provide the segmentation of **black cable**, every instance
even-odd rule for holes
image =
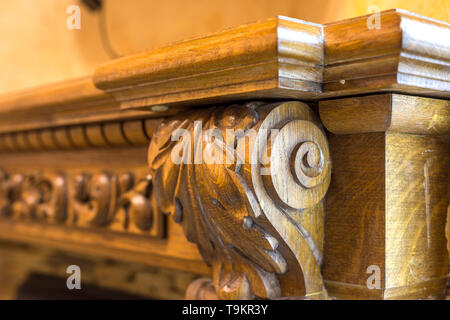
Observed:
[[[116,58],[120,57],[120,53],[119,55],[116,50],[113,48],[109,38],[107,30],[106,17],[106,9],[102,8],[99,13],[99,31],[102,44],[103,47],[107,54],[112,58]]]
[[[117,52],[112,46],[108,33],[107,29],[106,16],[106,11],[104,8],[104,4],[103,0],[82,0],[82,2],[90,11],[95,12],[99,12],[98,21],[99,32],[103,49],[104,49],[108,56],[114,59],[120,57],[120,56]]]

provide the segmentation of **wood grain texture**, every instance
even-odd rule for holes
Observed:
[[[400,95],[377,95],[325,101],[319,104],[320,113],[326,127],[336,134],[331,134],[329,139],[334,171],[326,201],[325,243],[323,272],[326,286],[331,297],[344,298],[402,299],[431,298],[440,298],[444,297],[448,273],[448,256],[445,229],[449,199],[449,159],[448,128],[450,121],[447,101]],[[379,288],[370,289],[367,283],[371,274],[367,269],[372,266],[379,267],[381,275]]]
[[[177,107],[166,111],[137,110],[121,110],[120,105],[111,95],[95,87],[91,77],[83,77],[21,91],[0,96],[0,133],[36,130],[46,128],[50,128],[91,123],[128,120],[160,117],[177,112]]]
[[[217,295],[213,284],[210,278],[201,278],[196,280],[189,284],[188,288],[187,288],[185,296],[186,300],[217,300],[219,299]]]
[[[446,97],[449,91],[448,72],[450,49],[448,44],[439,40],[449,37],[449,24],[411,14],[402,10],[390,10],[381,12],[379,28],[368,28],[369,15],[323,25],[308,25],[303,22],[281,17],[274,20],[255,24],[181,43],[145,54],[127,57],[107,64],[96,71],[94,81],[99,88],[112,91],[122,103],[125,108],[143,105],[179,103],[184,101],[183,95],[190,94],[190,100],[205,99],[210,102],[220,99],[215,92],[207,87],[214,83],[222,89],[222,102],[230,95],[241,98],[253,98],[254,91],[260,96],[311,99],[384,91],[394,91]],[[279,61],[277,65],[260,65],[258,80],[266,80],[268,74],[279,81],[257,85],[254,77],[258,72],[250,67],[246,71],[248,58],[247,53],[252,54],[251,61],[256,61],[262,54]],[[182,84],[176,86],[180,93],[171,98],[172,88],[163,88],[166,83],[175,87],[176,79],[171,75],[172,68],[176,68],[180,77],[189,74]],[[240,74],[239,81],[249,84],[233,86],[234,90],[224,90],[223,83],[227,85],[235,84],[233,70],[245,71],[245,78]],[[165,70],[161,70],[160,55],[170,50],[174,58]],[[185,57],[185,53],[177,55],[179,49],[192,50],[198,55],[195,59]],[[243,44],[236,40],[241,35],[251,35],[252,41]],[[208,47],[221,40],[221,46],[211,54]],[[215,65],[207,71],[211,73],[204,77],[204,66],[213,61]],[[149,91],[148,86],[154,89],[150,93],[155,96],[162,90],[159,98],[145,98]],[[305,80],[322,84],[315,88],[304,84]],[[269,42],[261,37],[263,29],[271,38]],[[129,87],[138,84],[142,87],[136,93]],[[215,76],[223,69],[230,70],[222,77]],[[193,77],[199,77],[192,87],[189,82]],[[316,71],[302,66],[306,63]],[[235,59],[241,54],[238,64]],[[272,47],[278,41],[278,48]],[[191,72],[195,66],[196,73]]]
[[[140,262],[151,265],[163,266],[210,275],[210,270],[205,265],[200,256],[196,247],[186,240],[180,227],[175,223],[168,221],[164,231],[165,238],[151,237],[145,232],[126,232],[108,223],[105,227],[95,226],[98,220],[89,221],[98,214],[103,207],[108,212],[108,190],[113,187],[112,183],[99,183],[100,190],[96,191],[95,183],[91,183],[89,188],[82,188],[76,193],[76,177],[87,178],[83,173],[90,175],[98,182],[107,177],[101,172],[122,173],[133,172],[138,177],[145,177],[148,173],[146,165],[146,146],[130,146],[114,149],[104,148],[73,151],[52,151],[35,153],[30,157],[29,153],[3,153],[0,162],[0,166],[8,173],[12,173],[16,177],[33,175],[38,172],[63,172],[70,184],[68,197],[74,206],[69,211],[77,210],[84,218],[77,222],[80,226],[73,225],[70,220],[63,223],[52,223],[29,217],[8,217],[0,219],[0,238],[36,244],[82,253],[87,253],[119,259]],[[3,201],[8,194],[2,185],[0,192],[3,206],[11,201]],[[30,196],[30,192],[22,194],[27,200]],[[131,190],[130,199],[137,195]],[[17,208],[20,215],[27,212]]]
[[[340,298],[380,298],[382,294],[381,290],[367,290],[366,283],[368,276],[366,270],[371,265],[378,265],[382,274],[384,274],[385,262],[385,215],[385,178],[384,173],[385,155],[384,133],[367,133],[352,135],[329,135],[329,142],[333,165],[333,170],[330,188],[326,198],[326,206],[325,235],[323,275],[327,289],[330,295]],[[381,277],[381,288],[384,288],[384,277]]]
[[[89,77],[0,98],[0,168],[0,208],[4,217],[0,222],[1,238],[199,272],[212,277],[212,281],[193,282],[189,295],[194,297],[236,299],[301,297],[332,298],[442,298],[449,273],[444,225],[448,201],[448,138],[450,131],[449,82],[450,48],[444,40],[450,36],[447,24],[396,10],[381,13],[381,29],[368,29],[366,16],[323,26],[281,17],[174,44],[164,48],[109,62]],[[174,164],[171,157],[173,150],[182,151],[183,156],[205,151],[215,154],[217,144],[232,154],[239,153],[243,162]],[[319,115],[330,134],[330,147],[315,113],[302,102],[245,102],[254,97],[261,99],[300,99],[319,102]],[[203,121],[204,128],[217,130],[222,139],[195,139],[197,119]],[[373,266],[380,268],[380,287],[369,290],[367,268]],[[237,129],[255,136],[227,140],[226,129]],[[163,239],[160,227],[152,231],[157,217],[163,223],[162,213],[170,214]],[[188,131],[187,141],[171,139],[175,129]],[[185,113],[180,110],[220,102]],[[226,101],[240,99],[239,104],[223,105]],[[442,99],[410,96],[415,93]],[[184,148],[192,134],[194,144]],[[149,150],[142,147],[151,139]]]
[[[226,1],[194,0],[186,7],[181,0],[154,0],[150,2],[145,0],[130,0],[125,3],[114,1],[104,1],[102,16],[90,11],[86,6],[80,5],[82,20],[82,28],[76,31],[67,29],[65,10],[69,5],[74,4],[74,0],[60,0],[48,1],[43,4],[31,3],[27,0],[17,0],[12,3],[6,1],[0,4],[1,12],[8,12],[8,17],[0,21],[0,38],[7,43],[0,52],[0,69],[9,76],[0,79],[0,90],[4,92],[76,77],[89,74],[98,66],[109,59],[101,40],[98,24],[103,21],[111,46],[119,55],[124,56],[138,53],[196,36],[200,36],[253,21],[260,21],[280,14],[286,16],[318,23],[325,23],[364,15],[372,4],[383,10],[394,8],[402,8],[429,17],[449,22],[450,14],[448,0],[432,0],[432,5],[422,0],[319,0],[312,3],[308,0],[259,0],[256,8],[253,0],[230,0]],[[28,22],[16,24],[17,19]],[[21,36],[16,38],[10,36],[13,34]]]
[[[256,24],[194,40],[180,43],[144,54],[121,59],[98,68],[94,76],[94,81],[99,88],[112,91],[125,108],[146,105],[184,102],[183,94],[189,93],[191,100],[204,99],[214,102],[218,97],[214,90],[204,87],[213,83],[222,90],[223,101],[230,95],[242,98],[252,98],[255,91],[259,96],[310,99],[384,91],[394,91],[446,96],[450,86],[448,68],[450,47],[438,39],[449,38],[448,24],[412,14],[401,10],[388,10],[380,14],[380,28],[368,28],[369,15],[324,25],[311,25],[281,17],[269,22]],[[277,65],[260,65],[259,72],[247,66],[248,54],[252,54],[251,61],[257,62],[260,56],[277,60]],[[174,59],[165,70],[161,70],[161,53],[170,51]],[[216,50],[212,55],[208,47],[219,41],[228,51]],[[186,52],[176,55],[179,49],[196,52],[197,56],[194,60],[185,58]],[[231,87],[235,84],[233,70],[245,72],[245,77],[239,76],[240,85]],[[173,67],[178,71],[177,77],[183,78],[184,83],[179,85],[171,74]],[[252,35],[252,42],[241,43],[234,38]],[[271,41],[265,40],[261,37],[263,30],[267,35],[271,34]],[[305,85],[305,81],[323,84],[315,87]],[[148,97],[148,87],[152,88],[151,94],[160,96],[157,98]],[[182,92],[174,94],[166,83]],[[275,81],[256,84],[268,77]],[[193,87],[188,82],[198,76]],[[140,89],[128,88],[139,83]],[[205,67],[208,68],[208,75],[203,76]],[[241,55],[239,64],[234,60]],[[223,73],[222,77],[215,76],[219,72]],[[211,69],[208,63],[215,63]],[[259,73],[258,80],[253,77]],[[279,47],[274,48],[276,41]],[[223,85],[230,87],[224,90]],[[435,35],[431,39],[428,34]]]
[[[369,132],[386,132],[384,131],[432,135],[448,135],[450,132],[450,103],[448,100],[443,100],[395,94],[379,94],[348,98],[326,100],[319,102],[319,107],[321,119],[328,130],[336,134],[351,134]]]
[[[441,97],[448,97],[450,91],[449,74],[450,48],[448,43],[440,40],[450,38],[449,24],[419,16],[400,10],[388,10],[380,14],[380,29],[368,28],[367,23],[369,16],[365,16],[324,25],[319,25],[281,16],[268,20],[177,43],[155,50],[114,60],[96,69],[93,76],[60,83],[0,97],[0,132],[34,129],[46,127],[144,117],[161,117],[185,108],[203,104],[260,98],[281,99],[321,100],[328,98],[387,91]],[[90,112],[94,106],[97,113]]]
[[[322,30],[320,26],[285,17],[278,17],[264,22],[252,24],[176,44],[142,54],[119,59],[100,67],[95,71],[93,79],[97,87],[114,95],[123,108],[137,107],[186,101],[188,95],[191,102],[218,96],[243,95],[249,98],[258,96],[259,92],[280,88],[292,90],[293,94],[310,97],[315,93],[320,92],[323,59]]]
[[[404,296],[412,298],[438,295],[439,291],[446,287],[448,271],[448,262],[447,243],[445,235],[448,202],[449,158],[448,145],[437,137],[431,137],[419,135],[387,133],[386,138],[386,285],[385,298],[400,298]],[[421,283],[433,280],[437,282],[434,287],[428,288]],[[410,286],[414,288],[409,290],[405,288]]]
[[[449,255],[449,267],[450,265],[450,186],[449,189],[449,204],[447,212],[447,219],[446,228],[447,246],[447,251]],[[449,269],[449,285],[448,285],[450,288],[450,266]],[[450,292],[449,290],[449,294],[450,296]]]
[[[379,28],[368,28],[368,19],[369,15],[330,24],[324,25],[325,43],[325,54],[326,60],[324,72],[323,92],[329,95],[356,94],[372,92],[391,91],[448,97],[449,87],[449,65],[450,43],[440,40],[450,37],[449,24],[409,13],[405,11],[396,9],[382,12],[379,17]]]
[[[128,55],[148,50],[175,41],[179,41],[189,37],[205,34],[231,26],[238,26],[250,21],[258,21],[278,14],[318,23],[326,23],[364,15],[372,4],[383,10],[395,8],[400,8],[432,18],[449,22],[450,15],[447,0],[432,0],[432,5],[419,0],[322,0],[311,2],[304,0],[280,0],[276,2],[269,0],[259,0],[256,9],[253,0],[230,0],[226,2],[202,0],[194,0],[189,7],[184,7],[181,13],[177,11],[179,3],[175,0],[168,1],[156,0],[151,3],[141,0],[131,0],[125,4],[105,3],[104,8],[106,12],[108,29],[113,47],[122,55]],[[175,23],[166,17],[170,16],[177,21]],[[160,33],[154,32],[155,28],[164,31]],[[137,28],[141,30],[136,33]]]

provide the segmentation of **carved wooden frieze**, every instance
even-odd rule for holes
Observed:
[[[20,219],[25,218],[55,222],[61,222],[67,219],[67,183],[64,175],[58,173],[48,174],[39,173],[35,175],[27,176],[19,173],[9,176],[5,171],[1,170],[0,175],[1,192],[0,194],[1,200],[0,211],[1,215]]]
[[[224,299],[277,298],[283,296],[302,296],[321,297],[325,295],[320,269],[322,254],[324,212],[322,202],[330,182],[331,166],[327,140],[311,109],[305,103],[291,102],[272,104],[253,102],[248,104],[202,109],[165,121],[152,137],[148,155],[150,172],[153,178],[155,198],[160,209],[182,225],[186,236],[190,241],[196,243],[204,259],[213,268],[213,283],[217,296]]]
[[[155,211],[151,200],[152,186],[151,176],[138,178],[131,172],[116,174],[106,171],[91,174],[87,172],[67,175],[63,173],[46,171],[30,174],[14,173],[10,174],[0,169],[0,215],[5,218],[27,221],[56,223],[85,228],[97,228],[120,232],[155,236],[159,237],[163,235],[163,219],[155,216],[160,214]]]

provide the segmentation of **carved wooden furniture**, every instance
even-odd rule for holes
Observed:
[[[449,200],[450,69],[450,25],[398,10],[382,11],[378,27],[368,25],[368,16],[322,25],[281,17],[248,25],[138,55],[118,59],[98,68],[92,77],[78,79],[0,98],[0,238],[195,272],[206,277],[193,282],[187,290],[187,298],[251,299],[255,298],[370,299],[445,298],[449,261],[445,230]]]

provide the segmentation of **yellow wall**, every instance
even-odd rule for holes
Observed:
[[[111,45],[120,55],[130,54],[167,44],[171,42],[278,15],[285,15],[313,22],[324,23],[365,14],[369,5],[376,5],[381,9],[400,8],[448,22],[449,18],[449,0],[209,0],[106,0],[104,20]],[[81,7],[81,30],[70,30],[66,29],[67,5],[80,3],[76,0],[0,0],[0,69],[2,73],[0,80],[0,92],[3,92],[84,75],[91,73],[94,68],[109,58],[101,44],[98,16]]]

